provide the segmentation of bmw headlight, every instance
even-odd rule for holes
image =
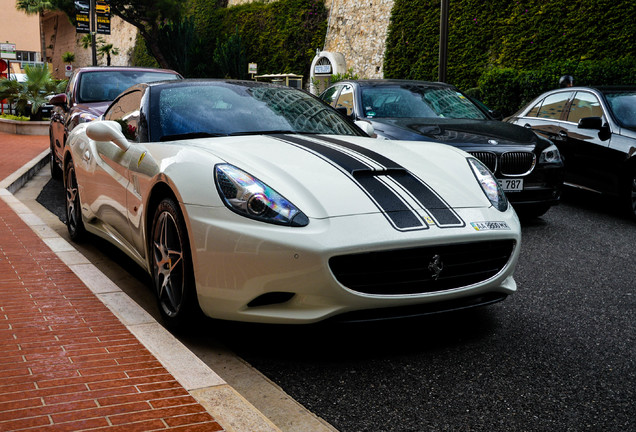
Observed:
[[[229,164],[220,164],[215,166],[215,182],[220,195],[226,205],[233,211],[247,217],[269,223],[299,227],[308,225],[309,221],[306,215],[278,193],[251,175]]]
[[[553,144],[542,151],[539,158],[539,163],[548,164],[562,164],[562,159],[559,151],[557,147]]]
[[[494,207],[503,212],[508,209],[508,201],[503,191],[495,178],[486,166],[478,160],[474,158],[467,158],[469,164],[476,178],[480,184],[483,191]]]

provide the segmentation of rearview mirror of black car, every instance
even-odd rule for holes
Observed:
[[[601,130],[603,126],[602,119],[601,117],[584,117],[579,120],[578,124],[578,128],[583,129],[588,129]]]

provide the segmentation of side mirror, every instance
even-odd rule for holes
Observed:
[[[66,107],[67,105],[68,100],[66,94],[62,93],[63,94],[59,94],[55,95],[49,99],[48,103],[55,106]]]
[[[373,126],[369,122],[360,120],[356,120],[354,123],[368,135],[372,138],[375,134],[375,131]]]
[[[87,125],[86,129],[86,133],[89,138],[95,141],[106,142],[111,141],[122,150],[127,151],[130,146],[130,144],[123,134],[122,129],[120,124],[114,121],[105,121],[95,120]]]
[[[335,108],[338,113],[344,117],[348,118],[350,117],[347,112],[347,108],[345,107],[338,107],[336,108]]]
[[[489,114],[493,117],[494,120],[497,120],[502,121],[504,118],[503,114],[500,111],[496,110],[489,110]]]
[[[583,129],[588,129],[601,130],[603,127],[602,118],[600,117],[584,117],[586,118],[581,118],[578,123],[578,128]]]

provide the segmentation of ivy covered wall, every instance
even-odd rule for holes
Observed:
[[[577,78],[577,69],[580,73],[576,84],[616,84],[631,80],[635,84],[633,71],[636,67],[636,2],[608,0],[528,0],[524,1],[492,0],[485,2],[474,0],[450,0],[447,81],[465,90],[480,86],[480,81],[495,73],[501,80],[520,79],[519,74],[524,71],[550,70],[550,76],[542,75],[532,92],[557,86],[559,76],[568,72]],[[384,68],[386,78],[437,80],[438,74],[440,0],[395,0],[387,38]],[[612,82],[584,82],[587,77],[598,80],[599,73],[589,71],[602,63],[606,67],[613,64],[620,65],[621,70],[610,73]],[[490,93],[491,87],[488,93],[481,91],[485,101],[494,96]],[[505,68],[509,73],[492,72]],[[518,89],[519,81],[511,86]]]
[[[202,54],[210,65],[204,72],[208,76],[223,76],[226,71],[220,69],[218,64],[212,65],[215,51],[225,46],[231,50],[232,41],[237,43],[236,34],[240,39],[240,43],[245,55],[245,75],[247,75],[247,62],[254,62],[258,64],[258,74],[289,73],[303,74],[308,79],[309,69],[317,47],[323,47],[327,24],[327,11],[322,0],[281,0],[270,3],[258,2],[229,7],[220,7],[214,2],[203,0],[190,0],[191,16],[194,20],[197,31],[205,48]],[[232,78],[244,78],[244,76],[232,76]]]

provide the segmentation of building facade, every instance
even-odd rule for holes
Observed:
[[[8,43],[15,44],[16,50],[16,59],[9,59],[12,75],[19,75],[23,73],[22,66],[25,64],[42,63],[39,19],[39,15],[27,15],[25,12],[16,10],[16,0],[0,0],[0,43]]]

